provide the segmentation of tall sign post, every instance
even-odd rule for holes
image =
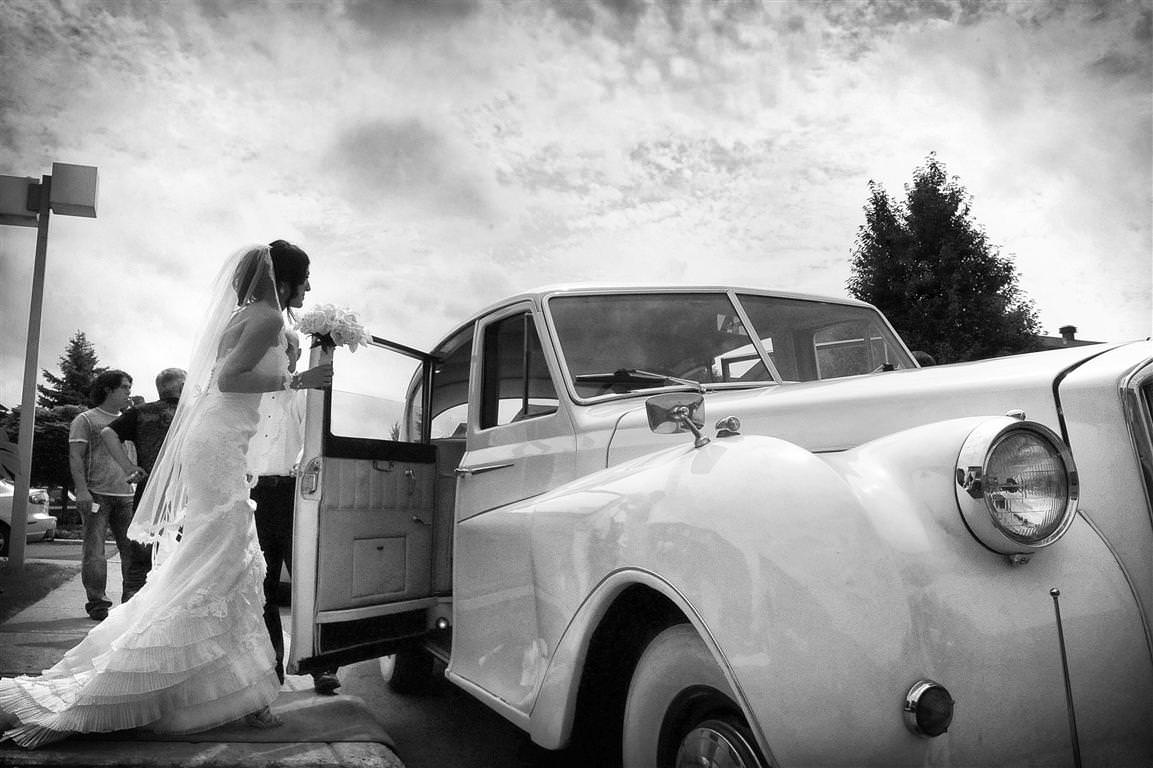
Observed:
[[[97,167],[54,163],[52,174],[43,176],[39,182],[29,177],[0,176],[0,224],[37,227],[37,236],[29,317],[18,444],[19,468],[17,473],[9,540],[9,568],[18,573],[22,571],[24,562],[36,402],[36,385],[50,213],[96,218]]]

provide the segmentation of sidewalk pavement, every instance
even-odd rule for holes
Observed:
[[[285,723],[273,729],[250,728],[240,723],[229,724],[203,733],[171,737],[135,731],[96,735],[80,735],[34,750],[25,750],[9,742],[0,743],[0,766],[62,765],[71,768],[176,768],[184,765],[199,768],[280,768],[290,766],[317,768],[404,767],[394,751],[393,741],[362,699],[347,695],[323,696],[313,692],[311,676],[289,676],[272,709]],[[85,593],[79,572],[45,597],[0,625],[0,677],[37,673],[52,666],[95,625],[84,613]],[[107,595],[118,601],[121,585],[119,556],[109,558]]]

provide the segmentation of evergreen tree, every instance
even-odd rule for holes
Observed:
[[[878,183],[869,181],[870,197],[865,207],[866,223],[859,228],[852,256],[852,274],[846,287],[857,298],[872,303],[884,312],[911,348],[928,352],[940,363],[965,361],[1035,350],[1040,329],[1034,305],[1018,287],[1018,275],[1010,258],[1002,256],[971,217],[969,196],[956,177],[948,178],[943,164],[931,152],[924,166],[916,168],[903,205],[893,200]]]
[[[38,385],[39,396],[38,401],[39,405],[46,408],[53,408],[66,405],[76,405],[85,407],[89,405],[89,389],[96,376],[108,368],[99,366],[93,345],[88,341],[84,333],[78,330],[69,341],[63,355],[59,358],[60,376],[55,375],[46,370],[41,371],[50,386]]]

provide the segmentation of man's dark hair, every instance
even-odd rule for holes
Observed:
[[[97,406],[104,402],[110,392],[120,387],[125,378],[131,384],[133,380],[131,376],[123,371],[114,369],[106,371],[98,375],[91,385],[89,392],[91,402],[93,406]]]

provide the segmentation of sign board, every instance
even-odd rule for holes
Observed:
[[[51,211],[59,215],[69,215],[96,218],[97,167],[53,162],[50,198]]]
[[[0,175],[0,224],[7,225],[37,227],[37,211],[29,211],[27,207],[28,191],[30,185],[40,183],[38,178]]]

